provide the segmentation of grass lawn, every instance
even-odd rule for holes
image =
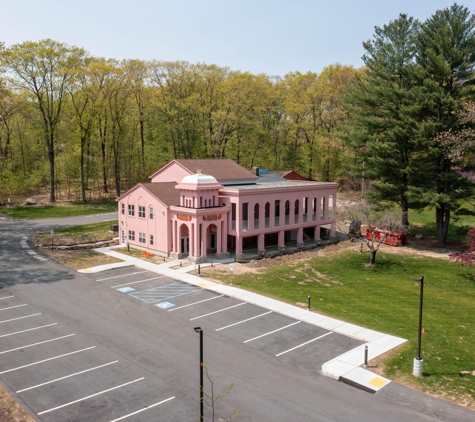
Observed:
[[[117,204],[114,200],[113,202],[101,202],[85,203],[81,202],[73,203],[60,203],[53,205],[38,206],[4,207],[0,208],[0,213],[6,216],[17,218],[46,218],[65,217],[87,215],[104,213],[117,211]]]
[[[116,225],[119,220],[113,220],[111,221],[101,222],[78,226],[68,227],[60,229],[56,229],[54,232],[54,238],[53,240],[55,245],[70,245],[84,243],[89,243],[112,239],[119,236],[117,233],[111,233],[110,230],[111,225]],[[35,242],[36,244],[45,245],[51,245],[51,238],[49,230],[48,232],[40,233],[36,235]]]
[[[436,238],[437,232],[435,217],[435,209],[429,209],[428,208],[418,211],[410,209],[409,216],[409,221],[412,228],[411,233],[416,234],[420,233],[429,238]],[[472,227],[475,227],[475,216],[471,215],[458,215],[452,212],[449,224],[449,229],[447,239],[448,242],[459,242],[463,243],[465,240],[467,231]],[[471,205],[467,204],[462,207],[462,209],[473,212],[475,210]]]
[[[263,268],[252,274],[234,275],[233,283],[237,286],[294,304],[299,303],[306,307],[307,294],[311,294],[312,309],[343,320],[408,339],[408,344],[394,351],[385,362],[385,375],[425,391],[475,408],[475,270],[463,268],[452,262],[433,258],[416,258],[379,252],[376,258],[377,266],[367,267],[368,255],[355,251],[340,251],[306,260]],[[411,375],[414,358],[417,352],[418,311],[420,287],[412,279],[425,275],[423,326],[426,332],[422,338],[422,356],[424,360],[424,377],[418,380]],[[212,276],[229,284],[228,270]]]

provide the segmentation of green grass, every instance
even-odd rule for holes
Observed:
[[[400,380],[405,380],[423,390],[435,394],[441,394],[460,403],[469,403],[475,408],[475,321],[475,283],[474,270],[461,267],[454,263],[438,259],[393,255],[379,252],[376,257],[377,265],[371,268],[366,266],[369,259],[367,254],[346,251],[291,264],[276,265],[260,270],[258,274],[234,275],[234,285],[294,304],[306,303],[307,295],[311,293],[312,309],[343,320],[408,339],[408,345],[397,350],[386,362],[386,375]],[[411,280],[422,275],[425,277],[423,325],[426,331],[422,338],[422,353],[424,360],[424,378],[416,379],[411,376],[413,359],[416,355],[418,323],[419,286]],[[223,272],[216,277],[229,284],[229,275]]]
[[[67,217],[104,213],[117,211],[117,204],[114,200],[114,202],[74,203],[57,204],[53,205],[38,206],[6,207],[0,208],[0,213],[6,216],[17,218],[44,218]]]
[[[411,233],[416,234],[420,233],[429,238],[436,238],[437,232],[435,217],[435,209],[429,209],[428,208],[421,210],[411,210],[409,213],[409,221],[412,228]],[[447,239],[448,242],[464,242],[468,229],[475,226],[475,215],[457,215],[457,213],[451,212],[451,218],[449,224],[449,229]],[[474,208],[470,205],[462,206],[462,210],[473,212]]]
[[[90,224],[63,228],[54,230],[54,244],[59,245],[69,245],[83,243],[90,243],[99,241],[112,239],[119,235],[116,233],[110,233],[110,227],[117,224],[118,220],[109,221]],[[49,231],[37,235],[36,243],[43,245],[51,245],[51,236]]]

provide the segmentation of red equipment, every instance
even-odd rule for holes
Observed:
[[[406,234],[402,231],[392,231],[385,229],[378,228],[372,227],[374,228],[366,228],[366,239],[371,240],[373,231],[374,233],[374,239],[378,242],[392,246],[401,246],[406,244]]]

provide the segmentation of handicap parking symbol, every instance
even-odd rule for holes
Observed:
[[[130,292],[135,290],[136,289],[127,286],[127,287],[118,288],[117,290],[124,293],[126,292]]]
[[[154,305],[160,308],[163,309],[165,309],[170,308],[176,306],[172,303],[168,302],[164,302],[160,303]]]

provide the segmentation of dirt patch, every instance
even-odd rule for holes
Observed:
[[[94,251],[90,249],[76,250],[59,250],[41,249],[41,252],[47,255],[53,259],[66,265],[76,270],[83,269],[106,264],[118,262],[121,262],[121,260]]]
[[[34,422],[34,419],[30,417],[28,413],[16,402],[2,386],[0,386],[0,422]]]

